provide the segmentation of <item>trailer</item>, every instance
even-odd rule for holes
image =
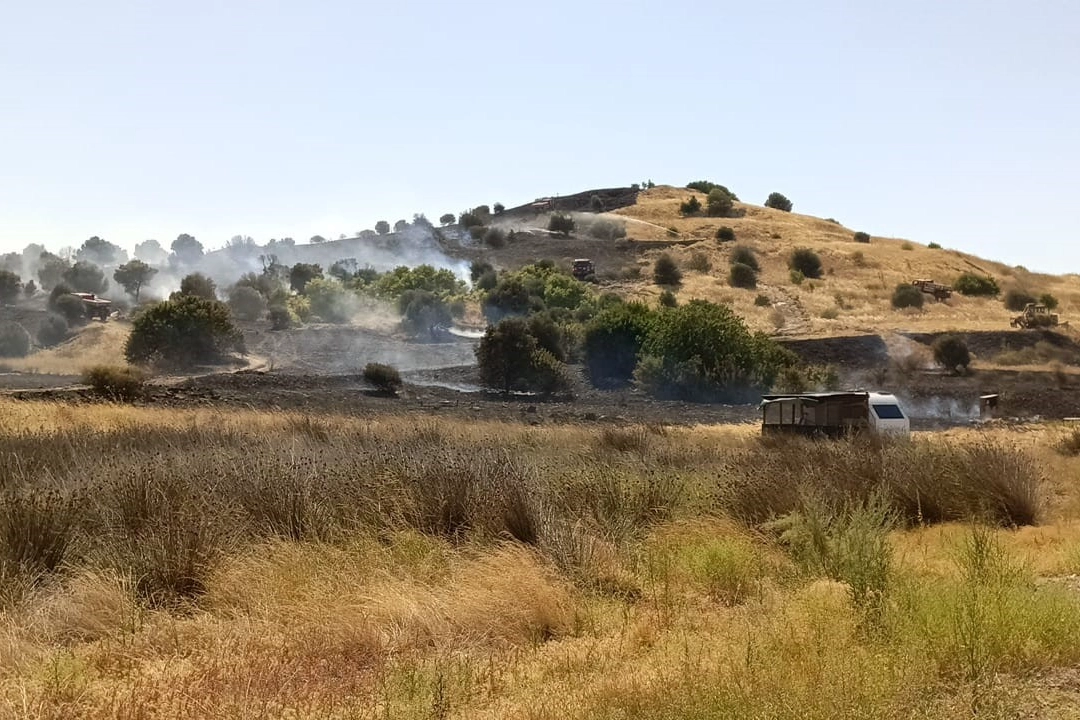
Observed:
[[[762,396],[762,434],[798,434],[808,436],[841,437],[864,432],[882,435],[896,435],[905,436],[910,434],[910,421],[895,395],[877,392],[857,391],[774,394]]]

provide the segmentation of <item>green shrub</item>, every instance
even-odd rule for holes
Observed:
[[[732,248],[730,256],[730,260],[731,264],[741,263],[748,266],[753,269],[755,273],[760,272],[760,268],[759,263],[753,250],[746,246],[739,245]]]
[[[179,295],[195,297],[201,298],[212,301],[217,300],[216,287],[214,282],[208,277],[200,273],[194,273],[186,276],[181,280]]]
[[[853,239],[855,242],[862,243],[870,243],[871,237],[868,233],[860,231],[854,234]]]
[[[906,283],[901,283],[896,286],[892,295],[891,302],[893,308],[899,309],[911,307],[916,308],[922,308],[925,301],[924,293],[918,288],[913,285]]]
[[[335,280],[318,277],[312,279],[305,284],[305,290],[311,313],[327,323],[346,323],[350,321],[357,311],[357,301],[356,296]]]
[[[1037,302],[1035,296],[1023,290],[1014,288],[1007,291],[1004,297],[1004,304],[1007,309],[1011,311],[1022,311],[1029,304],[1033,304]]]
[[[501,228],[491,227],[486,230],[483,236],[483,240],[486,245],[494,249],[498,249],[503,248],[506,244],[506,234]]]
[[[470,281],[475,284],[479,281],[480,277],[486,273],[494,270],[493,266],[489,263],[485,261],[473,260],[470,265]]]
[[[666,253],[662,253],[654,263],[653,278],[655,284],[662,286],[677,286],[681,284],[682,277],[682,273],[671,256]]]
[[[482,312],[489,322],[495,323],[508,316],[526,315],[538,302],[542,307],[542,301],[533,295],[520,277],[515,275],[507,277],[498,282],[496,286],[487,293],[482,303]]]
[[[771,299],[767,296],[763,294],[758,294],[755,298],[754,302],[755,306],[760,307],[767,307],[771,306]]]
[[[9,321],[0,323],[0,357],[11,358],[25,357],[29,353],[31,342],[30,334],[18,323]]]
[[[694,252],[686,263],[687,268],[696,272],[707,273],[712,269],[711,263],[705,253],[699,252]]]
[[[549,352],[560,362],[566,362],[568,354],[567,339],[562,327],[557,323],[550,312],[543,312],[530,315],[527,321],[529,333],[536,339],[538,347]]]
[[[439,217],[440,224],[445,226],[454,224],[456,220],[456,216],[452,213],[446,213]]]
[[[791,201],[779,192],[774,192],[770,194],[765,202],[765,207],[780,210],[786,212],[791,212],[793,205]]]
[[[482,226],[484,223],[482,218],[472,211],[467,211],[460,214],[458,222],[461,226],[467,230],[471,230],[472,228]]]
[[[81,299],[70,294],[61,294],[52,304],[52,308],[70,324],[83,323],[86,318],[86,307]]]
[[[669,290],[663,290],[658,299],[658,304],[662,307],[673,308],[678,306],[678,302],[674,293]]]
[[[716,239],[721,242],[733,242],[736,238],[734,230],[730,227],[726,226],[721,226],[716,233]]]
[[[942,249],[941,245],[935,242],[931,242],[927,245],[928,249]]]
[[[386,394],[396,396],[403,384],[399,371],[394,366],[378,363],[368,363],[363,369],[363,379],[367,382]]]
[[[1053,310],[1057,308],[1059,304],[1058,298],[1049,293],[1044,293],[1039,296],[1039,303],[1045,305],[1049,310]]]
[[[229,351],[243,351],[243,337],[232,323],[228,308],[223,303],[189,295],[184,295],[175,299],[155,304],[145,309],[134,321],[125,348],[125,357],[132,363],[156,362],[188,368],[201,363],[220,361]]]
[[[37,335],[37,341],[39,345],[46,347],[50,347],[66,340],[69,332],[69,326],[67,321],[62,315],[51,313],[42,323],[39,327]]]
[[[935,361],[950,371],[955,373],[965,371],[971,362],[970,353],[965,341],[960,337],[953,335],[944,335],[935,340],[932,347]]]
[[[549,231],[558,233],[567,237],[575,230],[575,221],[571,216],[557,213],[551,216],[549,220],[548,227]]]
[[[801,285],[805,281],[806,277],[801,271],[797,270],[791,270],[789,274],[791,282],[796,285]]]
[[[142,398],[145,393],[145,375],[139,369],[128,366],[97,365],[83,370],[83,381],[99,396],[112,401],[129,402]]]
[[[586,372],[592,384],[598,387],[624,386],[631,380],[643,344],[657,313],[641,303],[632,302],[615,304],[606,308],[596,315],[586,326],[583,343],[583,352]]]
[[[995,297],[1000,294],[999,286],[994,278],[987,276],[983,276],[970,272],[965,272],[958,277],[953,286],[956,291],[966,296],[972,296]]]
[[[733,201],[729,194],[723,189],[719,188],[715,188],[708,193],[707,198],[707,212],[709,216],[716,217],[726,217],[733,210]]]
[[[524,320],[520,318],[509,318],[489,326],[475,351],[481,382],[484,386],[506,392],[515,391],[536,391],[549,395],[569,389],[569,378],[562,364],[549,352],[541,348]]]
[[[744,263],[736,262],[731,265],[729,273],[729,284],[733,287],[745,289],[756,289],[757,273],[754,268]]]
[[[686,216],[698,214],[701,210],[702,206],[701,203],[696,196],[691,196],[685,201],[681,203],[679,208],[680,214]]]
[[[228,304],[234,316],[241,320],[250,321],[258,320],[265,313],[267,306],[267,301],[259,291],[249,286],[236,286],[230,289]]]
[[[801,272],[804,277],[815,279],[822,277],[822,265],[820,257],[814,252],[807,248],[798,248],[793,251],[789,258],[788,265],[790,269]]]
[[[308,283],[314,280],[323,278],[323,271],[321,266],[317,264],[307,263],[296,263],[289,271],[289,278],[290,288],[294,291],[300,294],[304,294]]]
[[[915,246],[911,243],[906,241],[900,244],[900,249],[903,251],[913,251]]]

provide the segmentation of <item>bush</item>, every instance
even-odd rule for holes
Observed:
[[[0,304],[12,304],[18,300],[22,290],[22,285],[20,277],[16,273],[6,270],[0,270]]]
[[[228,304],[235,317],[247,321],[259,320],[266,311],[267,305],[266,299],[256,289],[246,286],[236,286],[230,290]]]
[[[707,211],[709,216],[716,217],[726,217],[733,210],[733,201],[729,194],[723,189],[719,188],[715,188],[708,193],[707,198]]]
[[[696,196],[692,196],[680,204],[679,210],[682,215],[695,215],[700,212],[702,207],[701,203]]]
[[[323,271],[321,266],[317,264],[303,263],[296,263],[289,271],[289,280],[291,289],[300,294],[304,294],[308,283],[314,280],[323,278]]]
[[[106,292],[108,285],[104,273],[101,268],[91,262],[83,261],[78,261],[63,273],[63,281],[76,292],[100,294]]]
[[[964,339],[954,335],[944,335],[935,340],[932,347],[935,361],[953,373],[961,372],[967,369],[971,360],[969,350]]]
[[[707,255],[701,252],[693,252],[686,264],[687,268],[696,272],[705,273],[709,273],[712,267]]]
[[[922,308],[925,301],[924,293],[918,288],[913,285],[906,283],[902,283],[897,285],[892,295],[891,302],[893,308],[899,309],[912,307],[913,308]]]
[[[183,295],[177,298],[150,306],[135,319],[125,347],[125,357],[132,363],[158,362],[181,367],[190,367],[200,363],[220,361],[229,351],[243,350],[243,337],[233,324],[227,306],[220,302],[190,295]]]
[[[86,309],[85,305],[81,299],[70,294],[61,294],[52,305],[53,309],[64,318],[70,324],[82,323],[85,319],[85,313]]]
[[[1056,297],[1049,293],[1044,293],[1039,296],[1039,302],[1047,307],[1047,309],[1052,311],[1058,307],[1059,303]]]
[[[871,237],[868,233],[860,231],[854,234],[853,238],[855,242],[862,243],[870,243]]]
[[[746,402],[757,397],[762,389],[771,387],[780,369],[795,362],[791,354],[763,335],[752,335],[743,321],[728,306],[695,300],[679,307],[659,314],[653,322],[642,349],[642,358],[634,374],[642,388],[654,396],[702,402],[717,401]]]
[[[796,285],[801,285],[805,281],[806,277],[801,271],[797,270],[791,270],[789,274],[791,282]]]
[[[18,323],[9,321],[0,323],[0,357],[11,358],[25,357],[29,353],[31,342],[30,334]]]
[[[216,287],[214,282],[208,277],[200,273],[194,273],[186,276],[182,279],[179,292],[180,295],[201,298],[212,301],[217,300]]]
[[[729,284],[733,287],[745,289],[756,289],[757,273],[751,266],[739,262],[731,264],[729,275]]]
[[[305,293],[309,302],[310,312],[326,323],[345,323],[350,321],[357,311],[356,297],[339,282],[321,277],[317,277],[307,282],[305,286]]]
[[[440,216],[439,220],[442,225],[450,225],[454,224],[456,220],[456,216],[452,213],[447,213]]]
[[[721,226],[716,233],[716,239],[721,242],[733,242],[736,238],[734,230],[730,227],[726,226]]]
[[[999,286],[994,278],[987,276],[981,276],[971,272],[965,272],[954,282],[953,286],[956,291],[966,296],[972,296],[995,297],[1000,294]]]
[[[506,244],[506,234],[502,229],[494,227],[490,227],[485,232],[483,236],[484,243],[490,248],[497,249],[503,248]]]
[[[677,286],[681,284],[682,274],[674,260],[666,253],[662,253],[655,262],[654,266],[653,277],[654,283],[661,286]]]
[[[754,305],[758,307],[767,307],[771,306],[771,299],[767,296],[763,294],[758,294],[755,298]]]
[[[560,362],[566,362],[568,353],[566,337],[562,327],[555,321],[550,312],[532,314],[528,319],[528,331],[536,339],[538,347],[549,352]]]
[[[295,321],[293,315],[285,305],[274,305],[269,308],[268,315],[271,325],[271,330],[286,330],[293,327]]]
[[[625,385],[631,380],[641,348],[657,313],[641,303],[622,303],[606,308],[591,320],[585,329],[583,351],[587,375],[594,386],[601,387]]]
[[[780,210],[786,212],[791,212],[793,205],[791,201],[779,192],[773,192],[768,197],[765,203],[765,207]]]
[[[519,318],[508,318],[495,325],[489,326],[475,351],[481,382],[485,386],[506,392],[515,391],[537,391],[548,394],[568,389],[569,380],[561,363],[549,352],[541,348],[524,320]]]
[[[127,366],[117,366],[99,365],[83,370],[83,381],[92,388],[95,394],[112,401],[129,402],[139,399],[145,394],[145,376],[140,370]]]
[[[740,263],[748,266],[753,269],[755,273],[760,272],[760,267],[755,254],[751,248],[744,246],[736,246],[732,248],[729,261],[733,264]]]
[[[928,249],[941,249],[942,247],[941,245],[935,242],[931,242],[927,245]]]
[[[674,293],[669,290],[663,290],[658,299],[658,303],[661,307],[670,308],[678,307],[678,302]]]
[[[822,265],[820,257],[810,249],[804,248],[800,248],[793,251],[789,258],[788,266],[792,270],[800,272],[804,277],[815,279],[822,277]]]
[[[424,290],[408,290],[398,298],[398,309],[402,316],[401,324],[404,331],[413,336],[429,335],[434,337],[439,326],[447,326],[451,324],[452,320],[449,309],[441,297],[431,292]]]
[[[37,339],[38,344],[45,347],[49,347],[61,343],[67,338],[69,331],[69,326],[67,320],[61,315],[53,313],[49,315],[38,328]]]
[[[403,384],[399,371],[394,366],[378,363],[368,363],[363,369],[363,379],[367,382],[386,394],[396,396]]]
[[[511,276],[497,283],[495,287],[487,293],[482,303],[482,312],[489,322],[497,322],[506,316],[526,315],[534,305],[534,298],[520,277]]]
[[[572,217],[568,215],[558,214],[554,214],[549,218],[548,231],[559,233],[567,237],[575,230],[575,223]]]
[[[1037,302],[1036,298],[1028,292],[1018,289],[1011,289],[1005,293],[1004,304],[1007,309],[1011,311],[1022,311],[1027,304],[1033,304]]]
[[[494,270],[493,266],[489,263],[484,261],[475,260],[470,263],[470,279],[473,284],[477,283],[481,276],[482,276],[486,273]]]
[[[626,229],[624,223],[607,218],[597,218],[589,223],[585,233],[594,238],[604,240],[615,240],[620,239],[626,236]]]

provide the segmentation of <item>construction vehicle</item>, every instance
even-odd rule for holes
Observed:
[[[1059,325],[1059,316],[1055,313],[1050,313],[1049,309],[1045,304],[1037,303],[1028,303],[1021,314],[1013,318],[1009,324],[1013,327],[1017,327],[1025,329],[1053,327]]]
[[[89,319],[98,318],[103,322],[107,320],[111,312],[111,301],[97,296],[93,293],[83,293],[73,292],[72,295],[83,301],[85,315]]]
[[[761,405],[763,434],[796,434],[809,436],[840,437],[862,432],[869,432],[876,435],[894,435],[905,436],[910,434],[910,421],[895,395],[881,392],[850,391],[782,394],[764,395]]]
[[[573,260],[572,273],[576,279],[586,281],[591,281],[595,280],[595,268],[593,262],[589,259],[582,258]]]
[[[937,283],[930,279],[917,279],[912,281],[912,285],[918,288],[923,292],[931,295],[939,302],[949,299],[952,294],[952,289],[950,286]]]

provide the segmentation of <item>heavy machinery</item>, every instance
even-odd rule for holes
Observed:
[[[1025,329],[1054,327],[1059,325],[1059,316],[1055,313],[1051,313],[1045,304],[1037,303],[1028,303],[1021,314],[1013,318],[1009,324],[1013,327],[1017,327]]]
[[[77,293],[70,293],[83,301],[85,314],[88,319],[98,318],[103,322],[107,320],[111,312],[111,301],[97,296],[93,293]]]
[[[582,258],[573,260],[572,273],[577,280],[590,281],[595,279],[595,268],[593,262],[589,259]]]
[[[917,279],[912,281],[912,285],[918,288],[923,292],[931,295],[939,302],[949,299],[952,294],[952,289],[950,286],[937,283],[930,279]]]

